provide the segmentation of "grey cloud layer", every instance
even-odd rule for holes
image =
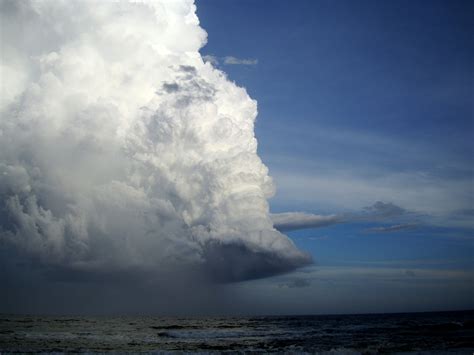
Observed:
[[[287,231],[292,230],[314,228],[323,227],[343,222],[344,220],[343,216],[333,215],[319,215],[300,212],[286,212],[271,215],[275,228],[281,231]]]
[[[275,228],[281,231],[289,231],[293,230],[317,228],[324,227],[336,224],[361,221],[378,222],[390,219],[395,219],[405,217],[412,218],[412,213],[390,202],[377,201],[373,205],[366,207],[361,211],[356,213],[351,213],[327,215],[322,215],[300,212],[288,212],[271,214]],[[394,226],[393,231],[415,226],[415,223],[407,223]],[[387,231],[385,227],[377,227],[372,231]]]
[[[286,271],[311,262],[310,257],[297,249],[287,237],[274,229],[267,202],[274,190],[268,170],[257,155],[257,143],[254,133],[254,121],[257,114],[256,102],[209,63],[204,62],[198,51],[206,42],[206,33],[199,26],[193,1],[177,1],[111,2],[3,1],[1,7],[3,57],[1,66],[2,90],[0,134],[0,236],[3,248],[13,248],[49,267],[86,272],[113,272],[130,269],[158,272],[193,264],[218,281],[230,281],[260,277]]]

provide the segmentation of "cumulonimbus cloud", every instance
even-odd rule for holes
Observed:
[[[310,257],[296,248],[292,241],[274,228],[267,201],[274,189],[266,167],[258,156],[254,128],[257,106],[244,90],[227,79],[224,73],[202,60],[199,50],[206,42],[206,33],[200,26],[192,0],[175,1],[6,1],[1,1],[2,43],[2,90],[0,132],[0,238],[4,248],[12,248],[44,265],[83,271],[106,271],[139,269],[155,271],[185,265],[197,265],[218,280],[231,281],[271,275],[311,263]]]

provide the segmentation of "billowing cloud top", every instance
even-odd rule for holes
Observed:
[[[12,248],[50,267],[107,272],[135,268],[152,271],[184,266],[200,267],[215,279],[226,281],[259,277],[289,270],[310,262],[310,258],[298,250],[286,236],[274,229],[267,202],[273,191],[271,178],[257,154],[257,143],[254,133],[254,121],[257,113],[256,102],[249,97],[244,89],[227,80],[225,74],[204,61],[198,51],[206,43],[206,32],[200,28],[193,1],[53,1],[1,1],[2,38],[0,152],[0,237],[4,248]]]

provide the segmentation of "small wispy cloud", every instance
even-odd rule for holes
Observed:
[[[413,229],[419,226],[415,223],[407,223],[405,224],[400,224],[388,226],[375,227],[367,229],[366,232],[373,233],[384,233],[395,232],[409,229]]]
[[[239,65],[254,66],[258,64],[258,59],[250,58],[238,58],[233,56],[229,56],[219,57],[212,55],[204,55],[203,58],[205,62],[208,62],[215,66],[217,66],[221,64],[228,65]]]
[[[225,57],[224,58],[224,64],[229,65],[254,65],[258,64],[258,60],[256,59],[244,59],[238,58],[231,56],[227,56]]]
[[[313,236],[306,238],[309,240],[326,240],[330,238],[326,235],[322,235],[324,236]]]
[[[311,281],[310,279],[302,278],[292,278],[294,279],[289,279],[288,281],[284,283],[280,283],[279,286],[281,288],[305,288],[311,286]]]
[[[299,212],[288,212],[284,213],[270,214],[275,228],[281,231],[288,231],[293,230],[314,228],[323,227],[343,222],[342,221],[342,217],[337,215],[319,215],[307,213]]]
[[[204,62],[208,62],[215,66],[219,64],[219,60],[218,57],[211,55],[204,55],[202,57],[204,61]]]

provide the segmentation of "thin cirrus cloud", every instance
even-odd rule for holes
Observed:
[[[331,206],[333,210],[347,209],[358,210],[362,206],[367,205],[379,199],[386,201],[390,201],[397,206],[402,206],[426,224],[434,226],[462,228],[473,228],[473,222],[470,205],[472,196],[472,183],[466,179],[456,180],[446,180],[420,174],[410,173],[398,173],[380,172],[374,176],[365,177],[359,171],[347,171],[336,173],[329,169],[325,172],[290,174],[280,169],[272,169],[278,188],[278,194],[274,200],[276,204],[281,201],[314,209]],[[379,211],[379,216],[386,212]]]
[[[472,163],[464,155],[455,153],[449,146],[436,144],[427,140],[414,139],[404,135],[391,135],[386,132],[360,128],[331,128],[324,124],[318,124],[305,121],[305,125],[297,124],[291,126],[276,122],[272,124],[272,134],[265,138],[270,142],[270,148],[262,152],[265,162],[270,166],[273,177],[278,187],[278,194],[273,201],[277,205],[289,204],[314,210],[356,210],[377,200],[390,201],[409,210],[424,215],[424,220],[431,225],[450,227],[473,228],[472,217],[463,212],[472,209],[473,190],[472,185]],[[329,154],[315,157],[310,152],[330,149]],[[283,150],[280,142],[284,140],[292,148]]]
[[[385,233],[396,232],[400,231],[413,229],[417,227],[419,225],[415,223],[407,223],[405,224],[399,224],[387,226],[375,227],[370,228],[366,230],[366,232],[373,233]]]

